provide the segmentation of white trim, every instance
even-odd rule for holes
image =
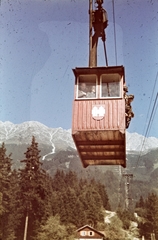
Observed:
[[[76,95],[75,99],[80,100],[82,100],[89,99],[87,100],[92,99],[97,99],[98,97],[98,78],[97,74],[89,74],[91,75],[87,74],[80,74],[79,76],[78,74],[77,81],[76,85],[77,83],[76,90]],[[94,84],[93,82],[95,79],[95,85],[96,92],[95,97],[78,97],[79,87],[79,82],[80,84],[79,79],[81,77],[85,77],[85,79],[86,80],[82,83],[88,84],[87,83],[91,84],[90,83]],[[90,77],[89,78],[92,76],[96,78],[91,80],[93,81],[91,82],[88,78],[87,80],[86,78]]]
[[[119,96],[102,96],[102,91],[103,81],[102,77],[105,75],[108,75],[106,74],[101,74],[100,77],[100,91],[98,92],[100,92],[99,96],[100,94],[99,98],[102,99],[121,99],[122,97],[122,95],[121,84],[123,80],[123,76],[121,77],[120,78],[120,79],[112,81],[113,80],[110,80],[106,82],[103,82],[109,84],[113,82],[119,83],[119,90],[118,88],[119,92]]]

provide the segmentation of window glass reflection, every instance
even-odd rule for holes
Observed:
[[[104,97],[120,97],[120,83],[118,82],[102,82],[102,89],[101,96]]]
[[[117,97],[116,98],[121,96],[120,88],[120,84],[121,76],[118,74],[103,74],[101,77],[101,97],[108,98],[113,98]]]

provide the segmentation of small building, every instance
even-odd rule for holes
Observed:
[[[91,240],[89,239],[98,240],[104,240],[106,239],[104,234],[101,232],[88,225],[86,225],[76,230],[75,240]]]

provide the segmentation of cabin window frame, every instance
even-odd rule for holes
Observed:
[[[82,236],[86,236],[87,235],[87,231],[84,230],[80,232],[81,237]]]
[[[88,236],[94,236],[94,231],[88,231]]]
[[[97,99],[99,94],[98,79],[98,75],[96,74],[81,74],[77,76],[76,87],[76,94],[75,99],[78,100],[92,100]],[[88,94],[87,96],[79,97],[79,90],[80,92],[79,87],[80,83],[83,83],[88,84],[88,85],[87,89],[88,88],[95,86],[95,95],[94,98],[92,94],[91,96],[91,93],[87,91],[86,93]],[[80,78],[84,78],[85,76],[85,81],[81,82],[83,81],[80,82]],[[92,82],[90,82],[90,78],[93,77],[94,79]],[[96,85],[93,85],[93,82],[94,80],[94,84]],[[90,84],[91,84],[92,84],[91,86]]]
[[[111,96],[102,96],[103,94],[102,89],[103,91],[103,76],[106,75],[107,75],[107,79],[109,74],[105,73],[104,73],[100,75],[100,81],[99,96],[100,99],[121,99],[122,97],[122,87],[121,89],[122,84],[123,76],[119,74],[120,73],[115,73],[116,74],[119,76],[120,75],[120,80],[118,77],[118,80],[116,79],[113,80],[112,76],[111,75],[111,79],[109,78],[110,79],[106,82],[106,80],[105,83],[107,83],[109,85],[109,89],[112,93],[112,89],[114,92],[114,88],[116,92],[117,90],[115,86],[115,85],[110,84],[113,83],[119,83],[118,89],[119,93],[118,96],[114,94]],[[108,90],[108,85],[106,90],[107,92]],[[114,75],[114,73],[111,74],[112,75]],[[108,91],[107,94],[105,95],[108,95]]]

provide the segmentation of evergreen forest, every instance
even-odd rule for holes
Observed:
[[[18,170],[12,169],[12,161],[11,154],[8,155],[4,142],[0,147],[0,240],[49,240],[53,239],[60,240],[70,240],[74,239],[74,234],[77,229],[87,224],[92,226],[98,230],[106,232],[106,239],[125,239],[123,233],[120,229],[128,230],[130,226],[130,221],[138,221],[134,216],[134,212],[128,212],[124,209],[118,209],[117,214],[111,225],[105,223],[105,210],[110,210],[110,204],[105,185],[93,178],[89,179],[80,177],[74,172],[70,171],[66,173],[58,169],[52,178],[42,167],[40,159],[40,152],[37,141],[32,136],[32,141],[24,154],[25,158],[20,160],[22,165]],[[150,193],[146,199],[140,198],[136,205],[136,209],[141,220],[139,223],[139,234],[144,235],[149,238],[152,231],[158,240],[158,196],[154,193]]]

